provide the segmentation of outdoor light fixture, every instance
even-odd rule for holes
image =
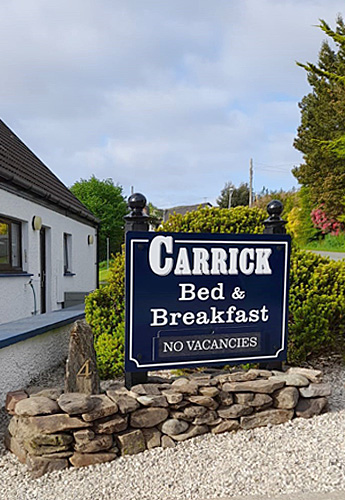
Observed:
[[[34,216],[32,220],[32,226],[34,230],[40,230],[42,227],[42,218],[39,216]]]
[[[92,245],[94,242],[94,236],[92,235],[88,235],[87,242],[88,240],[88,245]]]

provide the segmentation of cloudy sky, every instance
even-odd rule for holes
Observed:
[[[0,101],[1,119],[69,186],[81,178],[89,178],[92,174],[101,179],[110,177],[123,187],[125,196],[129,194],[132,185],[158,207],[165,207],[209,201],[213,203],[227,180],[237,184],[248,181],[250,157],[254,162],[254,190],[288,188],[297,185],[290,169],[301,162],[301,156],[292,145],[300,119],[298,103],[309,90],[304,70],[296,66],[295,61],[316,61],[324,35],[316,26],[320,17],[333,26],[338,13],[345,13],[344,1],[337,0],[60,0],[56,2],[44,0],[0,0],[0,50],[1,60]]]

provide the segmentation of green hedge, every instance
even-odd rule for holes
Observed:
[[[299,250],[293,245],[291,260],[289,304],[289,326],[288,359],[289,363],[300,363],[310,356],[336,349],[343,352],[344,346],[343,337],[345,333],[345,263],[332,261],[306,251]],[[95,337],[95,346],[101,378],[111,378],[123,373],[124,347],[124,255],[118,254],[111,265],[109,284],[89,295],[86,300],[86,319],[92,327]],[[230,210],[226,209],[208,208],[189,213],[183,216],[173,214],[160,230],[179,232],[214,232],[263,233],[263,221],[266,216],[263,210],[244,207],[237,207]]]
[[[265,211],[257,207],[253,208],[243,206],[239,206],[231,209],[223,209],[214,207],[208,208],[200,208],[198,211],[188,212],[184,215],[174,213],[159,229],[160,231],[173,232],[193,232],[216,233],[241,233],[262,234],[264,227],[263,222],[268,216]]]

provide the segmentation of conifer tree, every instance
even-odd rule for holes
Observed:
[[[294,142],[294,146],[304,154],[304,163],[292,171],[302,186],[308,187],[311,204],[315,207],[322,206],[329,217],[339,217],[344,210],[343,201],[345,190],[345,161],[343,156],[335,154],[334,147],[340,144],[345,133],[345,26],[342,18],[338,16],[335,32],[324,21],[320,21],[320,27],[334,43],[336,49],[333,49],[328,41],[322,43],[317,65],[311,63],[300,64],[307,72],[307,78],[312,90],[304,97],[299,105],[301,112],[301,124],[298,129],[297,137]]]

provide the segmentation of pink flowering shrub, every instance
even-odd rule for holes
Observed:
[[[311,211],[311,218],[314,226],[321,231],[322,234],[326,234],[330,233],[331,235],[338,236],[340,232],[344,229],[344,225],[340,222],[334,219],[328,217],[326,213],[320,208],[318,208]]]

